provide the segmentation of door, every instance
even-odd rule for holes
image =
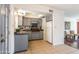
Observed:
[[[53,43],[52,36],[52,21],[48,21],[50,22],[47,22],[47,36],[48,42],[52,44]]]
[[[8,24],[9,20],[9,5],[7,4],[8,5],[4,4],[0,4],[0,54],[7,54],[8,52],[9,45],[8,34],[8,29],[9,27],[8,28],[9,22]]]
[[[79,22],[77,22],[77,34],[79,34]]]
[[[49,12],[51,13],[47,15],[46,18],[46,25],[47,29],[46,27],[47,31],[47,39],[49,43],[53,44],[53,19],[52,15],[53,17],[53,12]]]

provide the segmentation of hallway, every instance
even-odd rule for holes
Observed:
[[[50,44],[47,42],[43,40],[36,40],[32,41],[29,41],[29,46],[28,51],[20,52],[15,54],[66,54],[79,53],[79,51],[76,49],[63,44],[61,45],[56,46],[54,47]]]

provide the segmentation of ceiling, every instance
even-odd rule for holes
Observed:
[[[60,9],[65,11],[65,15],[71,16],[74,15],[79,15],[79,4],[49,4],[51,5],[47,5],[54,8]]]
[[[58,9],[65,11],[65,15],[70,15],[68,16],[73,15],[79,15],[79,4],[46,4],[44,5],[43,3],[43,6],[47,6]],[[25,6],[28,6],[26,7],[30,6],[32,7],[30,3],[30,5],[25,5],[27,4],[23,5],[16,5],[14,6],[25,8]],[[37,12],[38,13],[37,11],[34,12]],[[40,11],[39,14],[40,13],[41,13]],[[26,8],[26,9],[27,9],[28,8]],[[30,9],[30,8],[29,7],[29,9]],[[34,9],[35,8],[33,8],[33,9]]]
[[[41,5],[37,4],[33,4],[35,5],[31,4],[14,4],[14,6],[15,14],[16,14],[27,17],[34,18],[40,18],[49,14],[45,12],[42,12],[40,11],[42,9],[37,7]],[[39,10],[39,9],[40,9],[40,10]]]
[[[40,18],[46,15],[34,12],[21,9],[19,9],[15,11],[14,14],[17,15],[24,16],[30,18]]]
[[[50,4],[49,6],[56,8],[61,9],[68,12],[79,12],[79,4]]]

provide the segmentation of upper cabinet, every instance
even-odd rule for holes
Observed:
[[[24,23],[21,23],[25,26],[31,26],[33,22],[34,23],[38,23],[38,26],[42,26],[42,19],[38,18],[29,18],[23,17],[23,21],[22,22]]]
[[[19,26],[23,26],[23,25],[27,27],[31,27],[33,23],[37,23],[39,28],[40,27],[42,26],[42,19],[40,18],[28,18],[23,16],[17,15],[15,17],[15,29],[19,28]]]
[[[22,24],[25,26],[30,26],[31,22],[31,19],[29,18],[23,17]]]

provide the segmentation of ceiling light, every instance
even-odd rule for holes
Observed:
[[[45,15],[39,14],[38,17],[43,17]]]
[[[14,15],[17,15],[19,13],[15,12],[14,11]]]
[[[21,9],[20,9],[17,11],[18,15],[24,16],[26,13],[27,12]]]
[[[21,9],[19,9],[18,12],[22,13],[26,13],[27,12]]]

